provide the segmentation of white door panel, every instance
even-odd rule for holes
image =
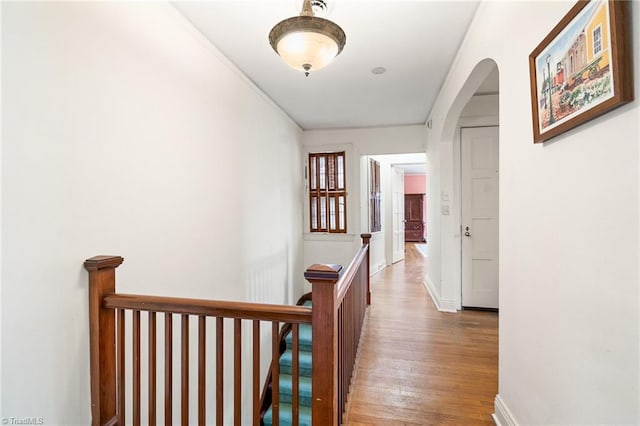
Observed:
[[[482,128],[462,128],[461,134],[462,240],[462,305],[468,307],[498,308],[498,199],[499,195],[498,178],[498,127],[484,127]]]
[[[392,262],[394,263],[404,259],[404,246],[405,242],[404,227],[404,169],[394,166],[391,168],[392,172],[392,206],[393,228],[393,245]]]

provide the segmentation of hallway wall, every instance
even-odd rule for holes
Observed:
[[[527,56],[572,6],[572,2],[482,2],[429,117],[432,127],[428,134],[428,220],[430,244],[441,248],[440,253],[431,250],[427,267],[437,289],[446,287],[444,269],[459,268],[452,260],[452,247],[459,243],[459,228],[440,212],[440,198],[454,191],[453,143],[456,123],[461,110],[493,65],[482,61],[491,57],[500,68],[500,302],[499,395],[496,399],[496,413],[502,424],[640,424],[639,405],[639,225],[639,138],[640,55],[634,55],[635,101],[542,144],[533,144]],[[640,40],[640,4],[632,2],[633,42]]]
[[[126,262],[117,271],[119,291],[134,293],[288,303],[302,292],[302,201],[301,130],[239,72],[168,3],[101,2],[61,3],[3,3],[2,8],[2,384],[2,417],[38,416],[51,425],[86,425],[90,423],[87,273],[81,265],[86,258],[100,254],[122,255]]]
[[[426,179],[424,175],[405,175],[404,179],[405,189],[405,194],[426,194]]]

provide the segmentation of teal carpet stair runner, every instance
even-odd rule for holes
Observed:
[[[299,426],[311,426],[311,421],[312,385],[311,381],[312,371],[312,329],[310,324],[301,324],[299,328],[299,400]],[[279,378],[280,402],[279,409],[279,424],[283,426],[289,426],[293,424],[292,419],[292,333],[291,331],[285,336],[286,349],[280,357],[279,362],[280,375]],[[263,425],[270,426],[273,424],[273,418],[272,407],[269,407],[263,418]],[[306,301],[303,306],[311,306],[311,301]]]

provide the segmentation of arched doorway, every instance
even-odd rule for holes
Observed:
[[[492,59],[485,59],[475,66],[458,92],[440,123],[443,127],[434,129],[427,149],[432,155],[427,156],[429,173],[427,177],[430,185],[427,191],[430,196],[427,201],[428,208],[427,227],[431,230],[435,246],[429,259],[425,281],[437,307],[442,311],[454,312],[462,308],[462,269],[463,263],[462,238],[466,238],[462,224],[463,200],[462,196],[461,137],[463,129],[498,125],[499,76],[497,65]],[[496,226],[492,233],[495,243],[498,230]],[[499,191],[498,179],[494,184]],[[427,127],[432,126],[431,119],[427,123]],[[435,128],[439,124],[435,116]],[[493,275],[497,280],[497,274],[494,269]]]

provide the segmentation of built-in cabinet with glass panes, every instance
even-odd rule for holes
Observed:
[[[310,218],[310,232],[347,233],[346,217],[346,187],[345,152],[332,152],[330,153],[309,153],[309,196]]]

